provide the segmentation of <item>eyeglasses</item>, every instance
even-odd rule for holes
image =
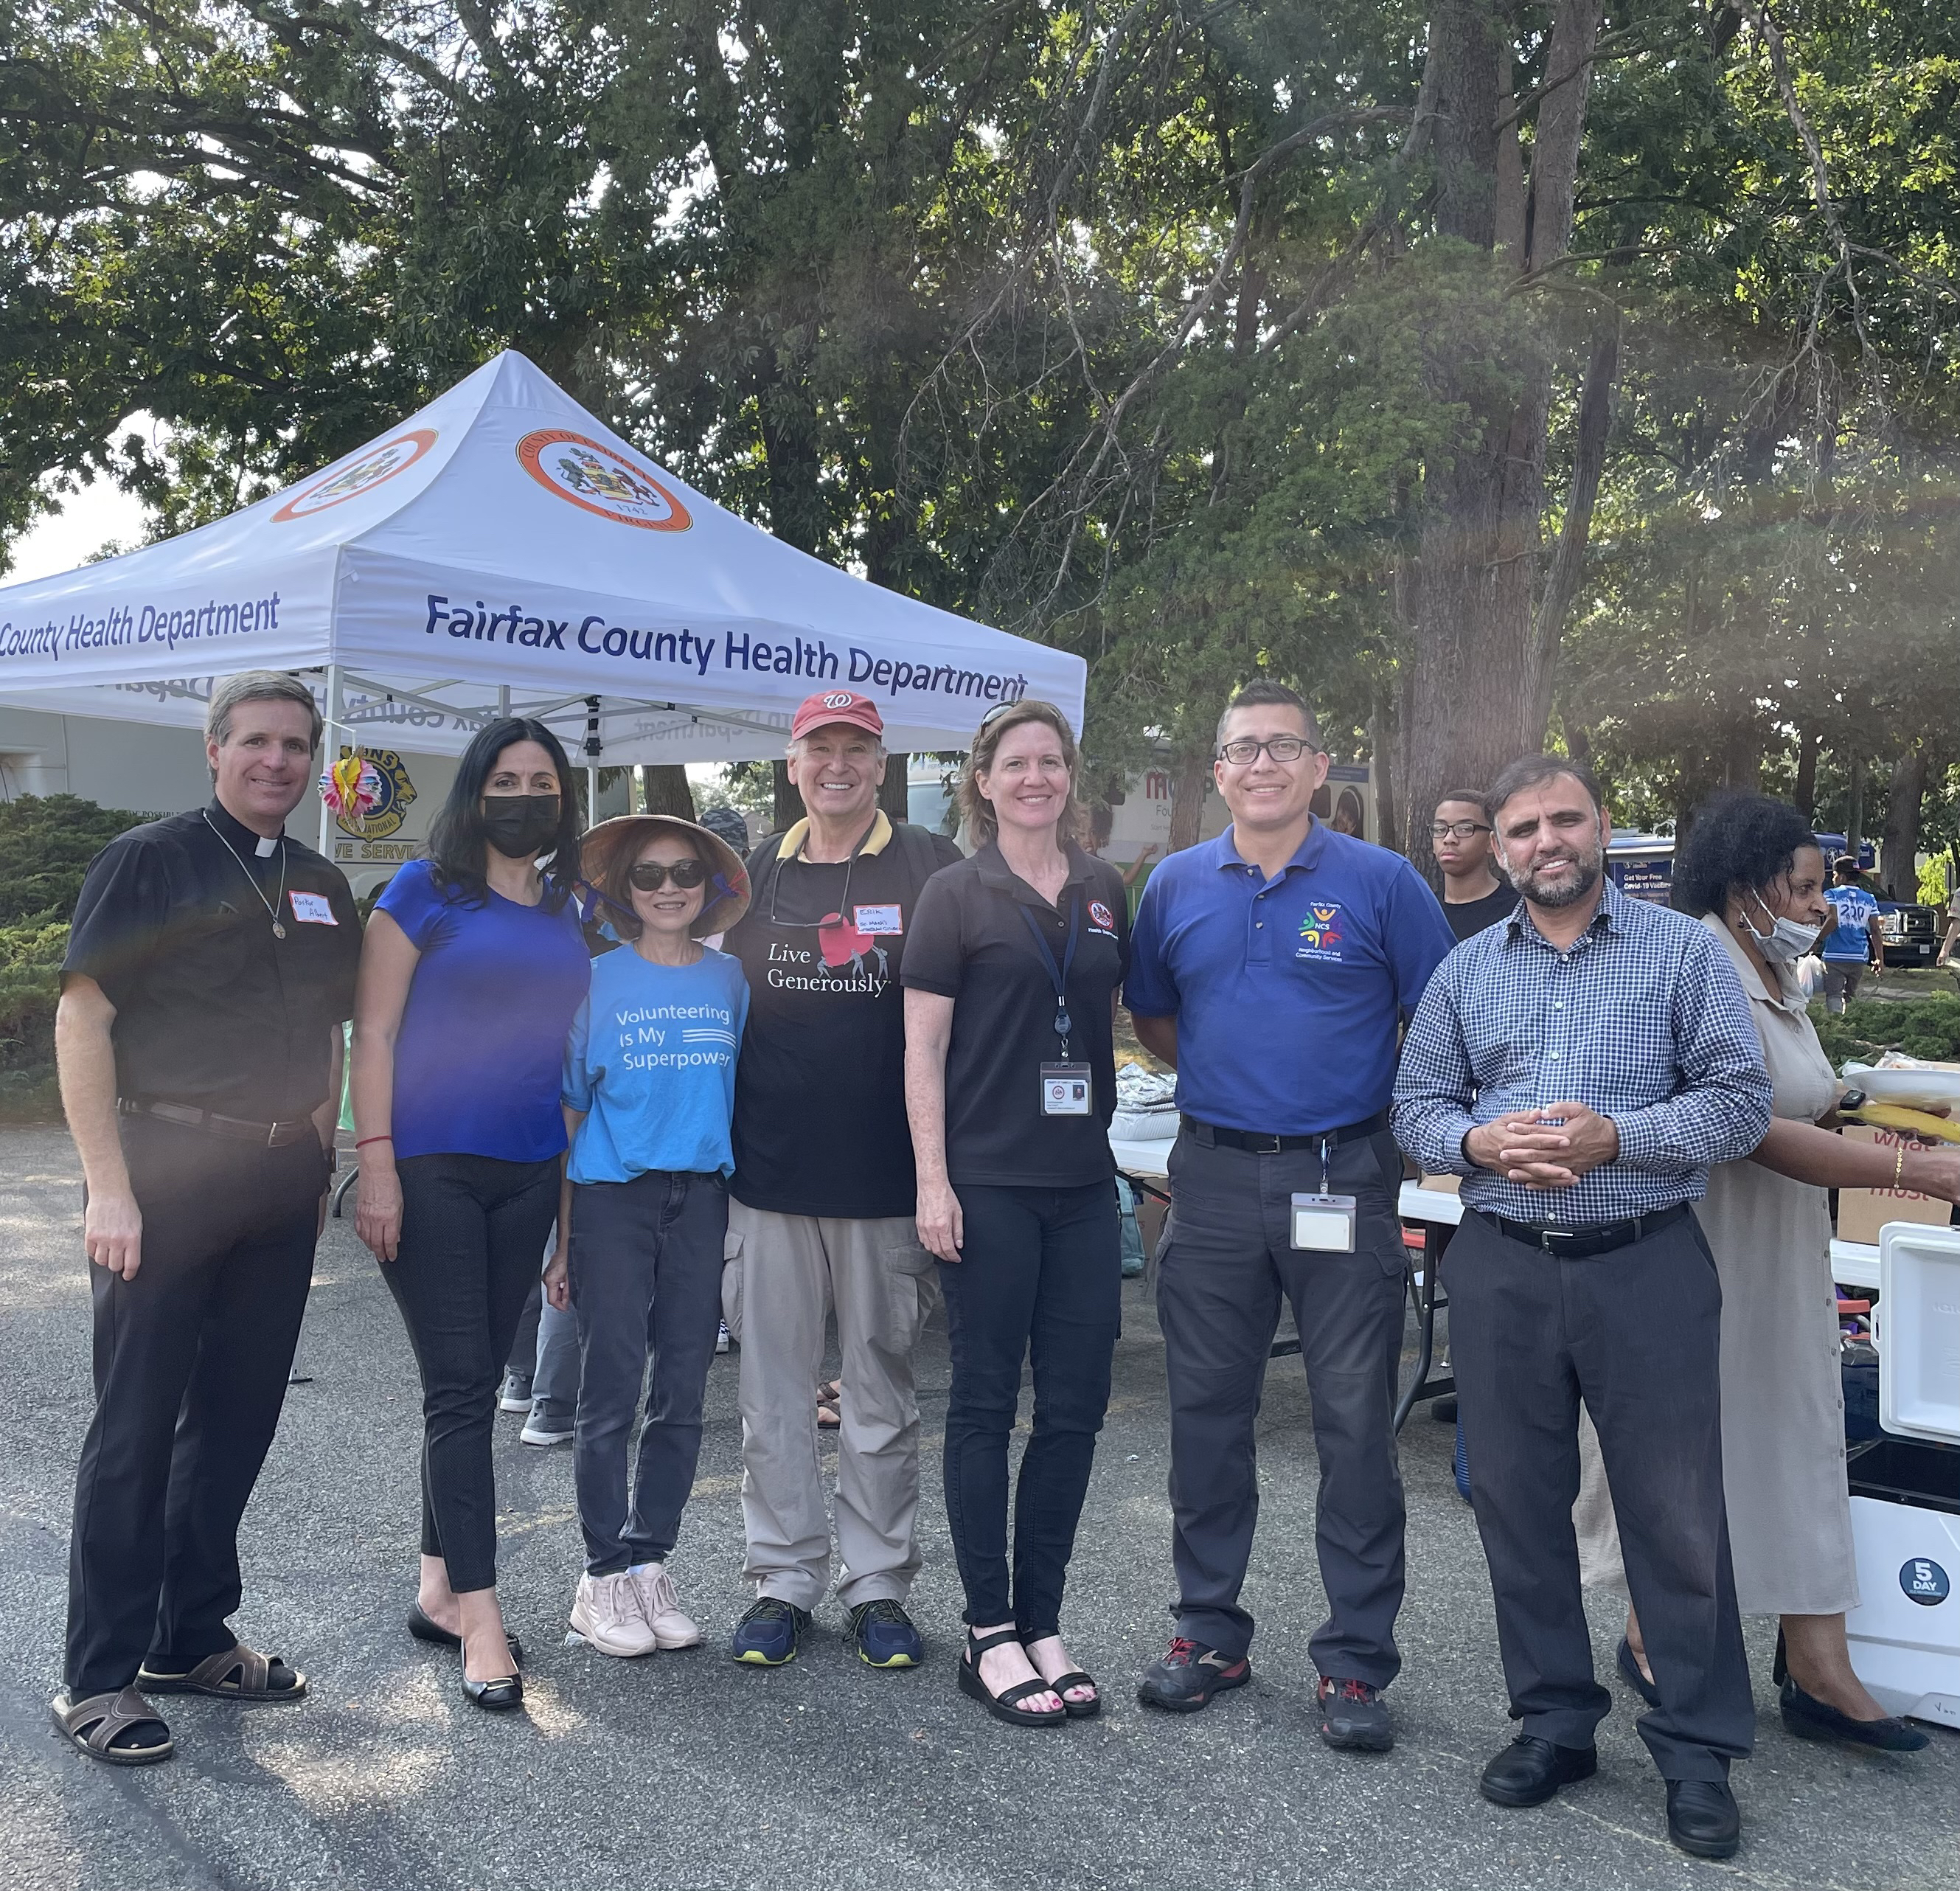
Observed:
[[[1465,841],[1478,832],[1491,832],[1494,830],[1488,825],[1472,821],[1462,821],[1455,823],[1433,823],[1429,832],[1433,842],[1440,842],[1448,838]]]
[[[651,892],[660,890],[670,879],[676,890],[688,890],[702,886],[708,877],[708,869],[698,858],[686,858],[669,865],[654,862],[638,862],[628,871],[628,878],[632,887],[637,890]]]
[[[1300,759],[1305,753],[1319,753],[1311,742],[1299,736],[1281,736],[1261,741],[1248,739],[1236,739],[1223,744],[1219,751],[1221,759],[1234,766],[1245,766],[1254,763],[1262,750],[1276,763],[1289,764]]]

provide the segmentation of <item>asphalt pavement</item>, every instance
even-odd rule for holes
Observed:
[[[959,1608],[937,1471],[948,1371],[942,1326],[922,1342],[925,1570],[912,1598],[929,1660],[915,1673],[871,1671],[848,1651],[832,1601],[793,1667],[759,1672],[726,1658],[743,1594],[735,1358],[715,1362],[698,1483],[672,1566],[685,1603],[709,1631],[706,1649],[620,1663],[562,1638],[580,1555],[568,1450],[526,1448],[503,1418],[498,1444],[505,1612],[527,1640],[527,1716],[488,1716],[461,1697],[455,1659],[405,1634],[416,1554],[418,1394],[398,1316],[348,1224],[328,1224],[301,1351],[312,1383],[294,1387],[244,1531],[243,1638],[309,1673],[310,1697],[294,1707],[169,1702],[179,1756],[161,1768],[113,1771],[65,1749],[46,1711],[58,1681],[72,1471],[88,1410],[88,1319],[76,1162],[61,1132],[30,1129],[0,1134],[0,1884],[11,1891],[447,1891],[622,1889],[972,1891],[1067,1883],[1097,1887],[1368,1887],[1370,1891],[1669,1886],[1729,1880],[1812,1891],[1960,1886],[1960,1735],[1942,1731],[1920,1756],[1872,1756],[1793,1740],[1781,1728],[1768,1679],[1772,1625],[1749,1625],[1759,1718],[1757,1754],[1735,1771],[1745,1843],[1730,1864],[1691,1861],[1666,1842],[1661,1789],[1632,1726],[1637,1705],[1615,1678],[1598,1778],[1534,1811],[1500,1811],[1476,1794],[1479,1767],[1508,1737],[1488,1582],[1472,1519],[1449,1479],[1450,1431],[1418,1412],[1403,1437],[1410,1560],[1393,1754],[1337,1756],[1313,1735],[1307,1639],[1323,1607],[1312,1555],[1313,1445],[1298,1361],[1274,1362],[1259,1434],[1264,1512],[1247,1596],[1260,1621],[1252,1685],[1192,1717],[1143,1710],[1131,1682],[1168,1635],[1167,1435],[1161,1342],[1140,1283],[1128,1284],[1114,1396],[1073,1568],[1065,1624],[1074,1652],[1105,1684],[1103,1717],[1038,1732],[996,1724],[953,1687]],[[1618,1625],[1603,1599],[1593,1618],[1600,1672],[1609,1676]]]

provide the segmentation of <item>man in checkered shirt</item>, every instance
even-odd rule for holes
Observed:
[[[1747,1157],[1770,1126],[1771,1089],[1738,978],[1713,934],[1685,915],[1628,897],[1603,877],[1608,824],[1592,778],[1569,759],[1535,756],[1510,765],[1491,791],[1499,861],[1524,900],[1522,912],[1459,945],[1428,985],[1405,1042],[1391,1121],[1398,1140],[1427,1172],[1460,1174],[1465,1213],[1443,1266],[1449,1293],[1452,1350],[1475,1508],[1490,1569],[1516,1740],[1484,1768],[1483,1794],[1500,1805],[1535,1805],[1595,1770],[1594,1730],[1611,1698],[1595,1681],[1570,1511],[1580,1481],[1576,1427],[1582,1397],[1598,1429],[1621,1525],[1630,1589],[1647,1636],[1659,1702],[1637,1724],[1667,1787],[1669,1835],[1696,1856],[1727,1857],[1739,1841],[1727,1765],[1752,1749],[1754,1713],[1730,1568],[1722,1482],[1718,1363],[1720,1296],[1713,1263],[1689,1204],[1704,1195],[1709,1165]]]

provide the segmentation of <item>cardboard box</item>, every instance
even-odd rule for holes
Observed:
[[[1424,1190],[1450,1195],[1459,1194],[1462,1178],[1454,1173],[1436,1175],[1421,1175],[1418,1179],[1418,1186]]]
[[[1847,1242],[1873,1246],[1879,1243],[1881,1228],[1888,1222],[1899,1221],[1938,1226],[1948,1225],[1952,1218],[1951,1204],[1909,1191],[1885,1189],[1844,1189],[1839,1192],[1837,1238]],[[1924,1142],[1901,1132],[1852,1123],[1841,1132],[1848,1140],[1876,1143],[1888,1149],[1897,1149],[1902,1140],[1908,1150],[1939,1148],[1943,1145]]]

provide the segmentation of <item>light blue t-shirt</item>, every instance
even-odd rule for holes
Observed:
[[[1827,961],[1864,963],[1869,958],[1869,928],[1877,922],[1879,903],[1869,893],[1856,886],[1841,886],[1828,889],[1825,896],[1836,912],[1838,924],[1822,944],[1821,955]]]
[[[746,980],[737,959],[709,949],[695,965],[681,969],[651,964],[627,944],[593,961],[590,996],[573,1022],[567,1046],[561,1094],[568,1107],[588,1113],[571,1146],[567,1173],[574,1183],[622,1183],[648,1171],[732,1172],[730,1136],[737,1055],[749,1003]]]

